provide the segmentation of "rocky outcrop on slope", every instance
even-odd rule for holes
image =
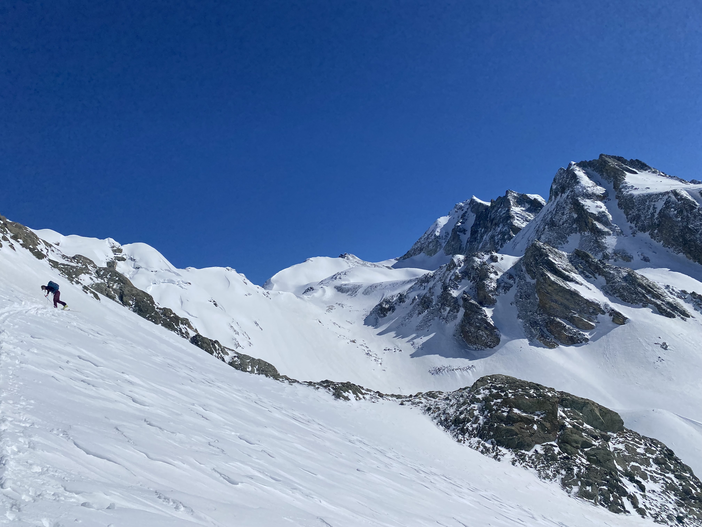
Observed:
[[[448,393],[417,394],[410,402],[419,405],[457,440],[489,456],[535,470],[541,479],[558,481],[564,490],[574,496],[594,503],[616,513],[635,513],[667,525],[702,526],[702,484],[688,467],[669,449],[657,440],[645,437],[625,428],[618,414],[592,401],[537,384],[502,375],[479,378],[471,387]]]
[[[702,186],[664,173],[647,165],[639,160],[628,160],[624,158],[602,154],[597,160],[580,162],[576,166],[599,175],[613,185],[619,207],[623,210],[627,220],[633,228],[631,233],[642,232],[648,233],[651,238],[677,253],[683,254],[691,260],[702,264]],[[627,176],[644,174],[663,181],[669,180],[671,188],[660,190],[653,188],[640,188],[628,181]]]
[[[690,318],[689,312],[668,294],[664,289],[640,274],[630,269],[616,266],[595,258],[584,251],[576,250],[569,256],[569,260],[582,276],[592,280],[602,277],[606,283],[601,289],[606,294],[614,297],[628,304],[644,307],[652,306],[660,314],[669,318]]]
[[[604,201],[608,197],[606,189],[591,180],[583,169],[575,163],[571,163],[568,167],[559,169],[555,176],[551,186],[548,202],[536,220],[530,226],[514,243],[521,248],[525,248],[534,241],[540,241],[556,248],[563,248],[573,245],[599,257],[616,257],[611,254],[607,241],[609,237],[622,235],[620,227],[614,223]]]
[[[473,257],[454,256],[450,262],[432,273],[428,273],[419,279],[405,292],[385,298],[372,309],[365,322],[376,327],[387,323],[389,317],[393,320],[397,327],[408,328],[418,332],[427,332],[438,326],[446,327],[460,343],[470,349],[481,350],[494,348],[500,341],[500,334],[485,308],[495,305],[498,293],[512,286],[507,279],[501,280],[501,272],[496,265],[498,257],[494,255],[480,255]]]
[[[62,255],[55,250],[52,255],[58,259],[49,258],[49,263],[53,267],[71,282],[82,286],[84,291],[91,294],[99,301],[99,294],[121,304],[140,316],[185,338],[189,338],[195,330],[187,318],[180,317],[169,308],[160,306],[156,303],[151,295],[135,287],[129,279],[117,271],[111,266],[102,267],[98,266],[90,259],[81,255],[77,255],[70,257]]]
[[[38,259],[45,259],[51,247],[46,241],[40,239],[36,234],[26,227],[18,223],[10,221],[0,214],[0,247],[3,247],[3,242],[9,246],[12,250],[16,250],[14,244],[15,243],[32,253]]]
[[[689,318],[690,314],[675,299],[659,286],[640,274],[630,269],[616,266],[595,258],[590,253],[576,249],[571,255],[543,243],[536,241],[529,246],[517,267],[517,284],[516,305],[528,338],[538,341],[551,349],[561,345],[573,345],[588,342],[589,338],[587,332],[595,328],[601,315],[608,315],[614,324],[623,325],[627,318],[607,301],[601,300],[605,295],[631,305],[643,307],[652,307],[661,315],[670,318]],[[602,277],[606,283],[598,289],[595,284]]]
[[[499,250],[532,220],[541,210],[545,203],[541,196],[522,194],[509,190],[505,195],[488,203],[481,201],[474,197],[467,201],[457,204],[449,215],[438,219],[400,260],[405,260],[420,255],[433,256],[440,252],[447,256],[460,255],[471,256],[481,252],[494,252]]]
[[[230,348],[224,346],[217,340],[208,338],[196,333],[188,340],[194,345],[237,370],[242,372],[265,376],[278,380],[289,380],[295,382],[287,377],[280,374],[275,366],[268,362],[236,351]]]
[[[599,315],[609,314],[616,323],[623,324],[626,319],[623,315],[609,306],[583,293],[586,289],[585,282],[570,263],[567,254],[540,242],[536,241],[530,245],[518,266],[517,293],[515,297],[519,315],[529,339],[538,341],[551,349],[561,345],[572,345],[586,343],[589,339],[585,332],[595,328]]]
[[[500,343],[501,337],[499,330],[496,328],[492,320],[478,303],[471,299],[467,293],[463,293],[462,298],[463,315],[457,329],[457,334],[469,348],[477,350],[491,349],[496,347]]]

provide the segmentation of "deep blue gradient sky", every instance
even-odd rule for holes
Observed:
[[[1,3],[0,15],[0,214],[29,226],[126,242],[143,241],[157,248],[178,267],[232,266],[258,284],[279,270],[314,256],[351,252],[371,262],[402,255],[435,219],[472,195],[488,201],[509,189],[546,196],[558,167],[606,153],[636,158],[679,177],[702,179],[702,2],[691,1],[488,1],[398,0],[58,1]]]

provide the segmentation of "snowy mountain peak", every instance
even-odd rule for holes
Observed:
[[[540,196],[531,194],[521,194],[508,189],[505,195],[489,202],[482,201],[474,197],[456,205],[449,215],[439,218],[397,263],[396,267],[416,267],[433,270],[448,262],[453,255],[472,255],[481,252],[498,251],[534,218],[546,203]]]

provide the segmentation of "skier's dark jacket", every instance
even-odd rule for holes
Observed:
[[[46,290],[49,292],[54,293],[58,291],[60,289],[59,288],[58,284],[54,283],[53,281],[49,281],[46,287]]]

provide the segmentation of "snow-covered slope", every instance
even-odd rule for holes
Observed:
[[[27,246],[38,258],[53,257],[68,263],[23,262],[8,259],[8,267],[23,265],[37,274],[35,286],[52,278],[83,302],[97,302],[57,276],[56,268],[71,278],[71,256],[90,258],[107,275],[112,270],[152,296],[157,305],[172,309],[182,337],[195,331],[231,349],[272,363],[283,374],[302,381],[347,381],[387,393],[405,394],[433,390],[451,391],[471,384],[483,375],[506,374],[597,401],[621,414],[627,427],[665,442],[698,474],[702,473],[702,356],[699,352],[702,315],[701,184],[668,176],[640,162],[602,155],[599,160],[571,164],[556,174],[547,205],[539,197],[511,192],[489,203],[472,200],[459,205],[448,217],[440,218],[402,259],[371,263],[347,254],[334,258],[313,258],[276,274],[262,289],[231,268],[177,269],[156,250],[144,244],[121,245],[115,241],[63,236],[51,230],[34,231],[51,245],[41,248],[32,239]],[[0,250],[4,258],[34,257],[4,246]],[[78,285],[90,286],[84,275],[70,279]],[[20,316],[58,316],[33,311]],[[176,348],[191,349],[185,341],[178,339]],[[302,387],[290,387],[290,393],[306,393]],[[93,307],[76,308],[93,316]],[[39,279],[37,264],[47,273]],[[24,292],[16,298],[27,303]],[[116,305],[98,309],[124,309]]]
[[[339,402],[324,392],[238,372],[165,329],[151,323],[114,302],[84,294],[81,287],[59,277],[45,259],[39,260],[27,251],[4,244],[0,251],[0,501],[4,521],[17,526],[111,525],[118,526],[322,526],[493,525],[644,526],[653,523],[634,516],[617,516],[587,503],[571,499],[554,484],[541,482],[530,472],[492,460],[454,441],[414,408],[386,402]],[[41,295],[38,285],[55,278],[72,310],[54,310]],[[162,278],[172,273],[174,282],[191,280],[214,281],[211,271],[184,273],[161,268]],[[231,273],[234,290],[242,294],[250,285],[232,271],[217,271],[216,278]],[[160,267],[164,265],[156,254],[148,251]]]
[[[190,320],[196,330],[226,346],[274,364],[281,373],[297,379],[349,381],[387,393],[411,393],[430,390],[455,390],[486,374],[502,373],[534,381],[598,401],[623,414],[626,425],[664,441],[700,474],[702,469],[702,388],[697,380],[702,367],[697,341],[702,327],[702,305],[694,295],[702,295],[702,266],[633,227],[618,204],[630,192],[656,191],[658,195],[686,189],[694,196],[700,186],[666,176],[646,166],[603,155],[600,161],[574,164],[557,173],[548,204],[540,208],[538,197],[510,193],[490,204],[471,199],[438,221],[415,246],[426,247],[427,237],[437,236],[444,246],[462,224],[465,232],[484,233],[476,239],[488,240],[505,229],[488,218],[508,218],[505,225],[518,227],[516,235],[493,257],[461,255],[433,271],[396,265],[394,261],[367,263],[349,254],[336,258],[314,258],[274,275],[263,290],[229,268],[177,269],[154,249],[143,244],[120,245],[112,240],[89,240],[48,231],[36,231],[66,254],[86,254],[103,265],[113,260],[115,267],[158,302]],[[565,250],[603,248],[616,265],[637,270],[692,316],[667,319],[649,306],[604,293],[602,279],[576,276],[553,294],[571,291],[590,305],[621,314],[627,323],[618,326],[609,315],[595,315],[582,332],[588,345],[546,349],[524,329],[524,288],[532,279],[520,269],[522,254],[538,239]],[[478,324],[478,314],[489,335],[467,341],[492,348],[470,349],[463,338]],[[524,201],[540,210],[536,215],[522,214]],[[473,220],[481,214],[486,218],[479,229]],[[496,347],[489,331],[491,326],[499,336]],[[404,259],[404,265],[428,252]]]

